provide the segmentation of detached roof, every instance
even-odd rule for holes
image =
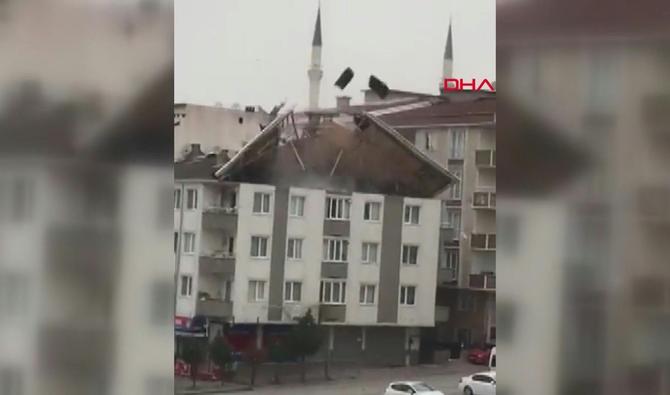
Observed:
[[[455,178],[445,169],[424,154],[381,119],[366,113],[357,115],[355,121],[358,126],[354,131],[333,121],[322,123],[314,133],[298,138],[284,141],[280,136],[286,135],[283,130],[290,127],[288,113],[277,118],[230,160],[214,173],[220,180],[315,188],[337,191],[376,193],[428,198],[433,197],[448,187]]]

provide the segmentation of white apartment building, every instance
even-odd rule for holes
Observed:
[[[198,316],[209,317],[210,334],[219,330],[218,322],[230,325],[258,325],[258,337],[264,329],[292,323],[309,309],[322,324],[329,326],[330,350],[335,358],[352,359],[364,356],[372,363],[407,363],[416,362],[420,345],[419,328],[435,326],[435,291],[440,241],[440,200],[422,196],[404,196],[353,190],[340,187],[358,178],[355,174],[340,176],[327,187],[314,171],[303,180],[301,172],[293,182],[259,183],[206,179],[209,169],[217,166],[217,156],[211,155],[176,165],[175,185],[175,248],[180,273],[177,294],[177,317],[189,319]],[[282,127],[272,127],[216,172],[234,174],[265,140]],[[451,180],[448,173],[407,145],[411,151],[396,159],[414,161],[429,166],[441,176],[433,176],[444,188]],[[310,149],[319,150],[317,138],[306,138],[295,141],[302,154],[302,165],[309,169],[309,160],[337,159],[322,155],[310,157]],[[389,132],[369,129],[369,137],[389,139]],[[290,148],[291,143],[276,148],[278,155]],[[200,174],[187,170],[188,166],[206,169]],[[339,166],[347,167],[352,157],[339,162]],[[345,130],[353,138],[358,138],[356,132]],[[399,144],[395,134],[390,141]]]

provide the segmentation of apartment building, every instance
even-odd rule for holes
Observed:
[[[439,97],[429,97],[396,90],[395,101],[405,97],[416,101],[370,111],[398,131],[421,151],[459,179],[449,190],[436,197],[441,199],[441,227],[450,231],[443,233],[449,236],[440,240],[440,254],[438,262],[437,303],[442,312],[435,331],[426,336],[439,343],[458,342],[466,346],[482,342],[496,342],[495,300],[496,274],[496,155],[495,93],[484,92],[466,97],[456,94]]]
[[[322,124],[315,134],[286,143],[280,136],[289,117],[285,115],[278,118],[230,161],[221,165],[215,155],[203,156],[175,164],[175,249],[179,262],[177,315],[181,318],[207,317],[210,335],[224,329],[238,346],[254,341],[261,346],[270,335],[281,332],[309,309],[328,330],[328,341],[323,347],[334,359],[347,360],[363,359],[372,364],[416,363],[421,345],[420,328],[435,326],[435,286],[440,238],[440,201],[431,197],[451,184],[452,175],[410,145],[396,132],[374,117],[360,118],[360,130],[352,130],[332,122]],[[379,163],[397,161],[397,173],[389,173]],[[234,337],[241,333],[250,333],[246,340]]]

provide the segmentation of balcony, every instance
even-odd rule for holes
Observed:
[[[221,317],[228,318],[232,317],[233,313],[233,302],[219,299],[198,299],[196,303],[196,314],[211,317]]]
[[[476,289],[489,290],[495,290],[496,286],[496,278],[495,274],[470,274],[469,280],[469,284],[470,288]]]
[[[496,206],[496,192],[473,192],[473,200],[472,207],[475,209],[480,209],[495,210]]]
[[[347,278],[348,270],[348,262],[331,262],[323,261],[322,264],[321,273],[321,277],[326,278]]]
[[[471,233],[471,249],[474,251],[496,251],[496,234],[479,234]]]
[[[236,233],[237,227],[237,207],[227,207],[213,206],[203,210],[202,227],[206,229],[225,230],[232,234]]]
[[[322,323],[341,323],[345,322],[346,318],[346,305],[321,304],[319,307],[319,321]]]
[[[482,168],[496,168],[496,150],[476,150],[475,155],[475,163],[477,167]]]
[[[213,252],[215,253],[204,254],[200,256],[199,263],[199,270],[201,274],[234,275],[235,269],[235,258],[234,254],[227,252]]]

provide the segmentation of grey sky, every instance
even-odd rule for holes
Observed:
[[[360,102],[370,74],[376,75],[392,89],[437,93],[442,71],[442,60],[449,21],[452,17],[454,40],[454,77],[495,79],[495,0],[321,0],[323,44],[322,62],[323,74],[320,99],[320,106],[333,106],[337,95],[345,94],[353,97],[352,102]],[[304,108],[308,100],[308,71],[312,37],[318,4],[318,0],[175,0],[175,101],[210,105],[219,102],[227,107],[236,102],[245,105],[258,104],[268,109],[282,101]],[[348,66],[354,70],[356,76],[343,92],[333,85],[338,76]]]

